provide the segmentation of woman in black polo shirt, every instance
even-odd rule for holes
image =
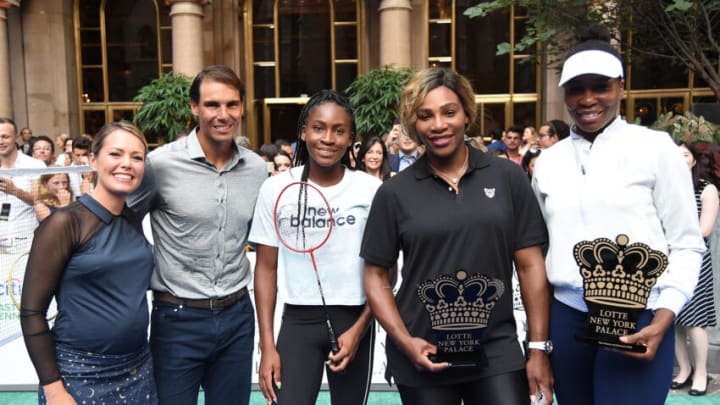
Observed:
[[[409,135],[424,144],[427,152],[415,164],[383,184],[376,194],[366,227],[361,254],[365,261],[365,289],[373,312],[387,332],[388,374],[395,379],[404,404],[419,405],[501,403],[511,405],[526,404],[540,392],[552,403],[552,379],[547,353],[540,350],[530,350],[527,366],[517,339],[512,310],[511,280],[514,261],[517,268],[527,310],[531,347],[550,350],[551,344],[547,343],[549,294],[540,246],[547,241],[546,227],[526,176],[515,163],[492,157],[464,144],[464,134],[476,116],[472,87],[465,78],[448,69],[432,68],[418,73],[406,86],[401,100],[401,119]],[[388,270],[395,262],[401,249],[403,253],[402,283],[395,298],[392,294]],[[485,354],[486,364],[458,367],[467,363],[460,352],[468,348]]]

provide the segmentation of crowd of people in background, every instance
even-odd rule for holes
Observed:
[[[559,118],[542,123],[537,129],[532,125],[513,125],[507,128],[497,127],[491,130],[486,136],[466,137],[468,144],[481,150],[512,161],[521,166],[531,178],[532,174],[533,160],[544,150],[570,135],[570,126]],[[352,164],[360,170],[371,171],[373,175],[385,180],[403,170],[424,153],[425,147],[409,138],[398,121],[391,126],[388,132],[379,136],[360,136],[354,147]],[[87,158],[93,137],[87,134],[82,134],[74,137],[64,133],[56,135],[52,138],[48,135],[35,135],[30,128],[25,127],[18,132],[16,143],[19,151],[33,158],[41,161],[48,167],[59,167],[88,165]],[[268,175],[277,175],[293,166],[296,143],[294,139],[279,136],[274,142],[260,145],[255,151],[267,164]],[[91,174],[70,175],[71,186],[76,197],[89,192],[92,182]],[[239,146],[251,148],[250,139],[244,135],[235,136],[235,141]],[[369,151],[372,157],[369,165],[363,160]],[[44,193],[36,183],[36,196]],[[184,133],[175,137],[179,140],[188,134]]]
[[[570,127],[563,120],[555,119],[541,124],[537,130],[532,126],[512,126],[508,128],[495,128],[485,137],[465,137],[467,144],[502,158],[507,158],[521,166],[530,179],[533,173],[534,163],[541,152],[569,135]],[[426,147],[409,138],[400,124],[396,121],[383,136],[366,136],[355,142],[352,149],[351,165],[384,181],[405,169],[424,153]],[[88,166],[88,158],[93,137],[86,134],[72,137],[62,133],[51,138],[47,135],[33,135],[31,128],[21,128],[16,139],[17,151],[43,163],[47,167],[65,167]],[[93,189],[94,174],[90,171],[82,173],[64,173],[35,179],[29,191],[33,196],[33,204],[38,221],[44,219],[58,207],[65,206]],[[295,166],[295,140],[280,138],[273,143],[261,145],[255,152],[266,162],[268,175],[277,175]],[[246,136],[235,136],[238,146],[251,147],[249,140]]]
[[[535,160],[544,150],[570,135],[570,126],[559,118],[543,123],[537,131],[533,126],[526,126],[521,130],[521,126],[512,126],[508,128],[495,128],[485,137],[479,136],[475,137],[465,136],[465,142],[469,145],[498,157],[509,159],[520,166],[531,179]],[[425,146],[414,141],[407,135],[400,124],[396,123],[382,136],[371,135],[365,136],[353,145],[354,156],[351,165],[385,181],[400,172],[416,161],[425,151]],[[262,144],[255,152],[268,163],[268,175],[277,175],[293,166],[295,142],[282,138],[270,144]],[[245,137],[239,137],[235,139],[239,145],[248,147],[249,143]]]
[[[247,137],[237,136],[243,111],[244,83],[226,66],[208,66],[192,81],[189,103],[199,125],[183,137],[149,152],[142,133],[127,122],[109,123],[95,136],[40,135],[0,117],[0,162],[3,168],[91,167],[86,171],[46,174],[33,179],[0,177],[3,212],[0,249],[23,240],[11,225],[20,218],[30,219],[25,238],[39,225],[29,260],[20,318],[27,347],[40,379],[39,397],[50,404],[97,399],[142,403],[195,404],[202,386],[207,404],[248,403],[255,316],[247,291],[253,277],[246,247],[250,241],[257,253],[254,287],[261,341],[260,388],[269,403],[314,403],[324,371],[335,401],[366,403],[372,364],[373,314],[387,332],[388,375],[397,383],[404,404],[517,403],[556,396],[561,405],[584,403],[662,403],[669,389],[690,387],[689,395],[704,395],[707,389],[707,327],[716,324],[710,254],[704,241],[713,229],[719,211],[715,155],[690,144],[674,145],[668,136],[624,121],[619,115],[624,83],[620,57],[601,28],[585,36],[566,57],[560,79],[571,124],[558,119],[494,129],[483,138],[467,136],[476,116],[472,87],[464,77],[447,68],[429,68],[416,73],[402,94],[398,120],[382,135],[356,134],[353,111],[344,96],[327,90],[314,94],[303,109],[295,134],[251,150]],[[669,265],[640,318],[638,331],[619,340],[648,348],[643,354],[604,350],[573,339],[585,329],[588,310],[571,247],[581,239],[612,237],[625,233],[668,253]],[[491,363],[485,367],[456,369],[431,359],[438,353],[428,319],[417,299],[419,283],[479,271],[514,290],[499,300],[484,348]],[[319,260],[338,273],[326,278],[329,306],[315,294],[278,279],[278,274],[301,285],[313,285],[312,273],[300,274],[296,267],[308,267],[304,256],[282,246],[274,228],[274,204],[285,185],[296,181],[307,182],[327,194],[338,214],[360,219],[339,230],[342,239],[326,248],[332,258]],[[276,342],[273,321],[278,290],[289,297]],[[55,294],[61,315],[50,331],[44,312]],[[140,232],[140,217],[149,214],[155,245],[151,249]],[[524,355],[513,326],[524,303],[526,311],[519,326],[528,343]],[[337,324],[336,348],[323,330],[329,313]],[[397,259],[403,252],[403,285],[393,294]],[[145,292],[153,290],[153,314],[148,318]],[[680,372],[671,380],[675,357]],[[133,278],[117,271],[132,268]],[[687,353],[688,336],[694,358]]]

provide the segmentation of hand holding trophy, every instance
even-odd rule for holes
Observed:
[[[435,279],[426,281],[418,286],[418,294],[423,303],[431,321],[433,331],[437,339],[437,354],[430,357],[432,362],[447,362],[450,367],[473,367],[487,365],[487,359],[482,347],[482,336],[496,303],[506,289],[500,279],[493,279],[479,273],[469,276],[465,270],[458,270],[454,276],[442,275]]]
[[[584,297],[588,307],[587,334],[583,336],[577,336],[578,340],[621,350],[642,353],[646,351],[645,345],[623,343],[618,338],[637,332],[637,319],[645,309],[652,288],[667,266],[668,262],[666,255],[641,243],[629,244],[628,235],[621,234],[616,237],[617,244],[606,238],[599,238],[592,241],[584,241],[575,245],[574,252],[583,279]]]

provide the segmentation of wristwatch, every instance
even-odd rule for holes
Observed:
[[[553,350],[553,344],[551,340],[548,340],[544,341],[530,341],[526,344],[528,349],[539,350],[543,351],[548,354],[550,354]]]

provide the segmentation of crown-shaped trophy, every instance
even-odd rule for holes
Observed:
[[[426,281],[418,286],[418,294],[425,305],[426,310],[430,316],[432,329],[446,330],[463,329],[477,329],[486,327],[492,310],[504,291],[504,286],[500,280],[492,279],[481,274],[475,274],[469,277],[464,270],[457,270],[455,277],[444,275],[434,280]]]
[[[574,246],[575,259],[580,268],[580,272],[584,282],[585,300],[608,305],[633,308],[645,308],[652,288],[667,266],[667,258],[664,253],[654,250],[642,243],[635,243],[628,245],[629,239],[627,235],[619,234],[616,239],[617,244],[606,238],[580,242]]]
[[[583,280],[584,297],[588,307],[588,331],[590,336],[579,337],[579,339],[626,350],[645,351],[643,346],[626,345],[619,342],[618,337],[636,332],[638,315],[645,309],[652,288],[669,263],[666,255],[642,243],[630,243],[627,235],[619,234],[614,242],[606,238],[599,238],[592,241],[581,241],[574,246],[574,256]]]
[[[467,272],[463,269],[456,271],[454,276],[442,275],[432,280],[426,281],[417,286],[418,296],[423,303],[430,319],[432,329],[437,337],[438,354],[434,357],[432,361],[447,361],[454,365],[472,366],[485,364],[486,360],[480,344],[482,333],[487,326],[493,309],[505,290],[503,282],[478,273],[468,276]]]

